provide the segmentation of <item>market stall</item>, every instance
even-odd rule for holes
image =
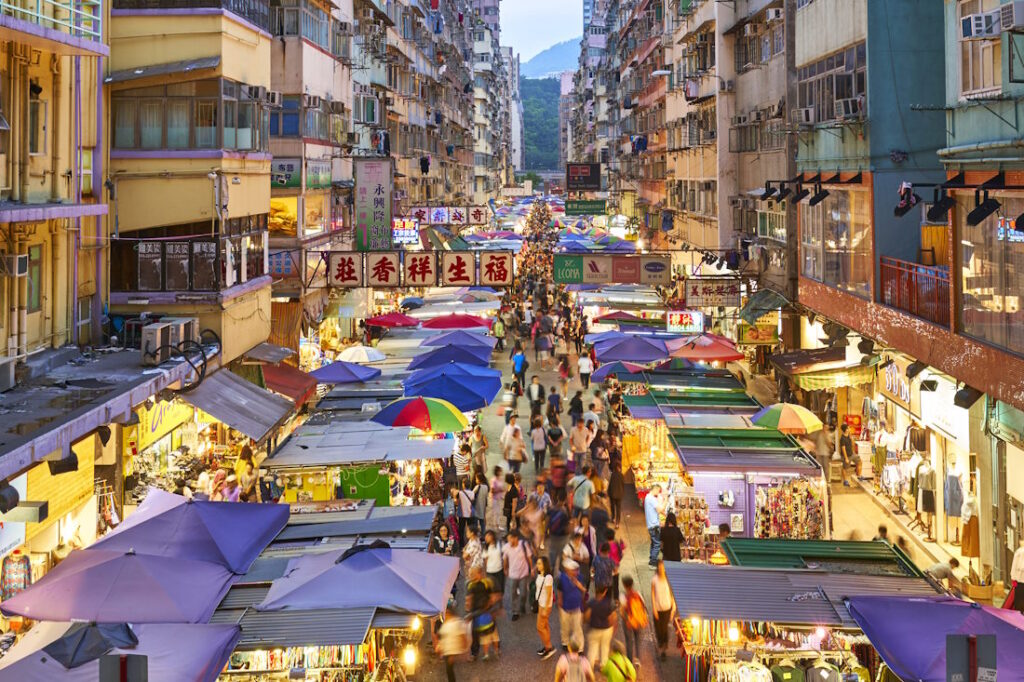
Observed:
[[[676,627],[685,667],[684,680],[696,682],[729,682],[736,680],[804,679],[808,671],[817,669],[814,679],[840,679],[838,675],[853,675],[856,680],[874,680],[884,663],[849,611],[845,601],[849,596],[874,595],[893,597],[935,597],[935,588],[921,577],[855,574],[797,569],[761,569],[668,562],[665,571],[679,612]]]

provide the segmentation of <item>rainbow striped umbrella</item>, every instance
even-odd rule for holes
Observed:
[[[558,219],[554,219],[549,222],[549,227],[561,229],[566,227],[565,221]]]
[[[450,402],[438,398],[420,397],[407,397],[395,400],[382,408],[377,414],[372,417],[372,421],[388,426],[407,426],[434,433],[460,432],[468,427],[468,421],[464,414]]]
[[[773,405],[763,408],[751,417],[751,421],[759,426],[767,428],[773,428],[781,432],[791,434],[807,434],[821,430],[823,425],[816,415],[800,405],[787,403],[778,403]]]

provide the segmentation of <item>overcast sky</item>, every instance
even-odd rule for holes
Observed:
[[[500,9],[501,31],[501,41],[503,45],[511,46],[514,52],[520,52],[523,63],[551,45],[582,35],[583,0],[502,0]]]

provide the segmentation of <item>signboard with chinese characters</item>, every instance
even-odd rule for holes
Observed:
[[[443,225],[449,223],[449,211],[448,207],[433,207],[429,209],[429,222],[433,225]]]
[[[611,258],[607,256],[582,256],[582,271],[583,283],[594,284],[608,283],[611,282]]]
[[[392,194],[393,184],[391,159],[357,158],[353,160],[355,165],[355,201],[354,208],[357,249],[361,251],[389,251],[392,247]]]
[[[272,162],[271,173],[272,187],[277,188],[300,188],[302,179],[301,168],[302,170],[302,162],[301,158],[274,158]]]
[[[686,304],[688,308],[719,307],[738,307],[740,303],[740,280],[736,278],[722,277],[718,278],[692,278],[686,281]]]
[[[471,206],[467,208],[467,214],[468,224],[475,225],[481,225],[489,223],[489,213],[487,207],[482,205],[480,206]]]
[[[406,253],[404,259],[404,280],[405,286],[414,287],[428,287],[435,286],[437,282],[437,261],[435,253]]]
[[[486,286],[494,286],[499,287],[508,286],[512,284],[514,258],[512,252],[481,252],[480,257],[480,271],[479,284]]]
[[[366,266],[366,286],[383,288],[400,286],[400,258],[398,252],[368,253],[365,258]]]
[[[449,221],[452,226],[462,226],[467,224],[467,215],[464,207],[449,207]]]
[[[328,260],[328,284],[332,287],[364,287],[363,254],[352,252],[330,252]]]
[[[429,220],[430,211],[429,207],[420,206],[416,207],[411,207],[405,217],[415,221],[420,224],[427,224]]]
[[[601,189],[601,163],[567,163],[566,182],[566,187],[568,191],[576,191],[597,190]]]
[[[674,333],[691,334],[700,334],[704,332],[704,315],[701,311],[685,310],[676,310],[666,312],[666,331]]]
[[[778,326],[770,324],[759,324],[751,325],[743,323],[739,325],[737,343],[741,345],[774,345],[779,343]]]
[[[322,189],[331,187],[331,163],[330,159],[320,160],[307,158],[306,163],[306,189]]]
[[[394,245],[418,244],[420,241],[419,236],[418,223],[414,220],[409,219],[395,218],[392,224],[392,241]]]
[[[604,215],[606,212],[606,200],[566,200],[565,205],[565,215],[570,216],[597,215]]]
[[[466,252],[444,251],[442,255],[442,270],[441,275],[443,284],[447,286],[460,286],[464,285],[471,286],[476,284],[476,271],[475,254]]]

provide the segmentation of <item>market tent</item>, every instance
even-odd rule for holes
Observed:
[[[671,352],[672,358],[684,358],[691,361],[715,362],[713,361],[726,362],[741,360],[745,357],[730,340],[710,334],[703,334],[690,337],[679,343]]]
[[[385,327],[389,328],[398,327],[415,327],[419,325],[419,320],[399,312],[394,312],[365,319],[365,325],[370,326]]]
[[[262,369],[265,383],[267,388],[292,400],[298,405],[302,405],[310,399],[316,392],[317,380],[299,369],[286,365],[265,364]]]
[[[763,289],[750,296],[739,312],[739,317],[750,324],[755,324],[757,320],[769,312],[776,311],[789,304],[788,298],[770,289]]]
[[[64,635],[56,639],[44,647],[43,651],[53,657],[66,668],[77,667],[97,658],[118,647],[133,648],[138,644],[138,639],[128,624],[124,623],[103,624],[78,622],[72,624],[66,631]]]
[[[424,340],[420,345],[425,346],[464,345],[471,346],[486,346],[493,349],[497,343],[497,338],[479,333],[470,332],[461,329],[442,333],[430,337]]]
[[[943,682],[947,681],[946,662],[947,635],[995,635],[997,639],[996,654],[996,669],[1007,672],[1011,679],[1018,679],[1024,668],[1024,616],[1018,612],[963,601],[950,597],[865,596],[857,592],[848,601],[847,606],[851,615],[891,670],[902,679],[926,682]]]
[[[139,641],[134,647],[116,647],[107,651],[111,654],[133,654],[147,657],[148,678],[149,682],[214,682],[226,664],[239,637],[240,628],[233,624],[133,624],[130,628]],[[66,668],[44,650],[48,645],[64,636],[74,625],[68,622],[39,622],[0,660],[0,679],[28,682],[94,682],[99,679],[99,660],[95,659],[71,669]]]
[[[385,360],[387,355],[373,347],[360,345],[344,348],[339,354],[337,359],[348,362],[357,363],[375,362]]]
[[[236,574],[244,574],[258,555],[285,526],[289,515],[287,506],[274,504],[241,504],[192,500],[155,488],[150,488],[142,504],[116,528],[89,548],[117,552],[135,551],[142,554],[207,561],[222,564]]]
[[[643,371],[644,367],[640,365],[618,361],[614,361],[603,365],[593,372],[591,377],[592,381],[599,382],[604,381],[608,376],[615,375],[627,375],[636,374]]]
[[[422,328],[433,329],[460,329],[490,327],[492,323],[491,320],[465,314],[453,313],[446,315],[439,316],[427,320],[422,323]]]
[[[459,558],[414,551],[387,548],[357,547],[345,551],[306,555],[292,560],[285,575],[273,582],[265,600],[257,606],[257,610],[306,609],[371,607],[430,615],[443,612],[459,570]]]
[[[258,386],[229,371],[222,370],[207,376],[193,389],[178,393],[180,398],[260,444],[295,410],[295,403]]]
[[[339,360],[310,372],[310,375],[319,382],[332,384],[361,383],[379,377],[382,373],[380,369],[367,367],[355,363]]]
[[[782,538],[758,539],[732,536],[722,541],[721,546],[731,565],[754,568],[795,569],[819,571],[825,569],[837,573],[924,578],[924,574],[903,551],[896,546],[883,541],[820,540]]]
[[[436,460],[451,457],[454,440],[427,440],[389,439],[378,436],[365,442],[351,440],[342,435],[335,440],[324,439],[319,445],[286,444],[271,457],[265,460],[261,466],[268,469],[344,466],[378,462]]]
[[[790,378],[796,385],[805,390],[815,390],[863,385],[874,381],[876,368],[874,364],[863,365],[858,361],[848,361],[845,347],[829,347],[820,349],[798,350],[772,355],[771,361],[778,371]]]
[[[594,318],[593,322],[596,323],[614,322],[621,321],[634,321],[640,319],[640,318],[630,313],[623,311],[614,311]]]
[[[407,366],[408,370],[413,370],[432,367],[453,362],[485,366],[489,364],[492,352],[490,348],[482,346],[447,345],[435,347],[413,358]]]
[[[476,368],[493,374],[474,373],[465,369],[475,366],[459,363],[450,363],[436,367],[416,372],[404,381],[405,396],[428,396],[447,400],[463,411],[480,409],[491,404],[501,390],[502,386],[500,370],[491,370],[487,368]]]
[[[595,350],[598,360],[605,362],[617,360],[635,362],[648,362],[667,358],[668,352],[664,341],[651,337],[629,335],[625,338],[608,340],[596,344]]]
[[[224,566],[212,562],[100,549],[75,550],[37,583],[0,604],[0,611],[7,615],[18,615],[35,620],[77,620],[104,623],[205,623],[236,577]]]

